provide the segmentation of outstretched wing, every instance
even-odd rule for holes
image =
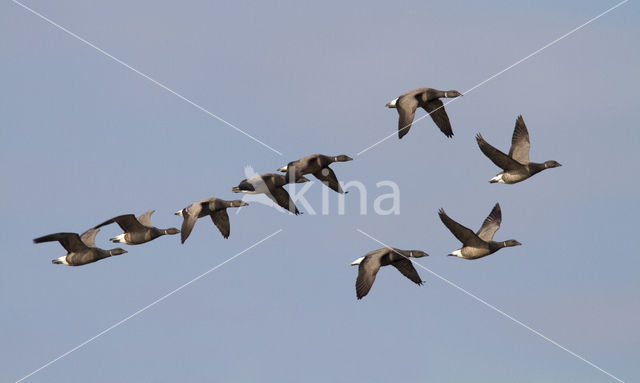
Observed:
[[[152,227],[150,220],[151,215],[156,211],[154,210],[150,210],[139,216],[137,219],[141,224],[148,227]]]
[[[368,294],[375,280],[377,272],[379,271],[381,265],[379,257],[366,256],[359,265],[358,274],[355,285],[356,291],[357,299],[361,299]]]
[[[274,187],[269,189],[270,193],[265,194],[280,206],[285,209],[296,215],[300,214],[296,206],[293,202],[288,192],[281,187]]]
[[[484,243],[473,231],[455,221],[448,216],[443,209],[440,209],[438,213],[441,220],[445,225],[458,240],[462,242],[464,246],[482,246]]]
[[[396,103],[396,108],[399,114],[398,135],[400,139],[409,132],[410,129],[415,116],[415,112],[418,106],[418,101],[414,95],[408,95],[404,96],[401,96]]]
[[[443,133],[448,137],[452,137],[453,133],[450,121],[443,105],[443,102],[439,99],[434,99],[427,102],[423,105],[423,109],[428,112],[434,122]]]
[[[481,135],[477,133],[476,138],[477,142],[482,152],[496,165],[505,171],[510,170],[515,170],[521,167],[522,165],[513,159],[491,145],[485,141]]]
[[[40,243],[45,242],[58,241],[69,253],[76,252],[81,252],[88,249],[88,246],[84,243],[82,241],[80,237],[77,233],[56,233],[34,239],[34,243]]]
[[[133,214],[128,214],[115,217],[95,226],[94,228],[99,228],[106,225],[116,222],[124,232],[133,232],[138,231],[145,230],[145,228],[136,218]]]
[[[409,259],[404,258],[390,264],[393,266],[399,271],[406,277],[418,285],[422,285],[423,283],[418,273],[414,267]]]
[[[202,208],[202,203],[196,203],[191,205],[187,208],[183,210],[183,222],[181,228],[181,243],[184,243],[189,236],[198,218],[200,212]]]
[[[84,232],[80,237],[81,241],[89,247],[96,247],[95,242],[95,238],[100,229],[96,228],[92,228]]]
[[[325,167],[317,172],[313,173],[315,177],[319,179],[323,183],[333,190],[341,194],[345,194],[344,193],[335,174],[331,168]]]
[[[484,241],[491,241],[495,233],[499,229],[501,222],[501,210],[498,202],[496,204],[489,215],[485,220],[477,233],[477,236]]]
[[[512,138],[512,142],[509,154],[510,157],[522,164],[529,164],[529,156],[530,144],[528,131],[523,119],[521,115],[517,119]]]
[[[213,222],[219,230],[224,238],[228,238],[230,234],[230,226],[229,217],[226,209],[222,209],[214,212],[210,215]]]

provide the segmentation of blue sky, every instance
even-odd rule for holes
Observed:
[[[631,1],[446,107],[456,136],[448,140],[428,118],[416,123],[402,141],[394,137],[360,155],[356,154],[397,129],[397,114],[383,105],[404,92],[422,86],[465,91],[610,7],[616,2],[456,2],[325,2],[305,5],[284,1],[266,4],[217,2],[31,2],[26,5],[283,153],[279,156],[10,1],[0,3],[0,98],[1,249],[5,262],[0,271],[0,380],[13,382],[276,231],[282,232],[29,378],[28,382],[195,381],[354,381],[605,382],[615,380],[419,268],[426,285],[418,288],[393,269],[382,269],[368,297],[356,302],[354,287],[357,270],[348,263],[380,245],[355,230],[360,229],[389,245],[430,253],[418,262],[625,381],[639,380],[640,336],[639,256],[633,241],[637,227],[640,163],[638,126],[639,7]],[[335,192],[329,215],[287,215],[256,203],[231,216],[231,237],[225,241],[207,219],[200,221],[184,246],[175,235],[128,248],[128,254],[76,269],[50,264],[65,251],[57,244],[33,245],[34,237],[60,231],[81,232],[115,215],[156,210],[151,222],[159,227],[179,227],[181,220],[172,213],[205,196],[236,199],[230,189],[243,179],[246,164],[266,173],[309,153],[348,154],[356,160],[332,166],[341,181],[357,180],[367,185],[370,212],[381,180],[393,180],[401,189],[400,216],[360,215],[357,194],[348,194],[346,215],[337,214]],[[475,133],[506,152],[517,115],[522,114],[530,131],[532,161],[554,159],[564,165],[516,185],[488,184],[498,170],[476,147]],[[458,221],[476,230],[497,201],[502,205],[503,222],[496,239],[517,239],[524,244],[472,262],[444,256],[460,245],[436,217],[440,206]],[[97,246],[112,248],[107,239],[121,231],[112,225],[98,233]],[[320,211],[321,187],[316,182],[307,196],[310,203]]]

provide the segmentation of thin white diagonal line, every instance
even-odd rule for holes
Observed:
[[[92,337],[83,342],[66,352],[23,377],[14,383],[18,383],[26,379],[44,369],[54,363],[70,354],[124,323],[164,300],[179,291],[212,272],[239,256],[283,231],[283,229],[280,229],[275,232],[262,239],[207,271],[203,273],[186,283],[168,293],[123,319]]]
[[[12,2],[18,5],[49,23],[73,37],[98,51],[108,57],[169,92],[207,114],[230,127],[249,138],[281,156],[284,154],[268,145],[262,141],[239,128],[211,112],[156,80],[107,52],[81,37],[53,21],[29,7],[16,0],[12,0]]]
[[[417,262],[397,252],[395,252],[409,260],[414,264],[430,273],[441,280],[488,307],[519,325],[523,327],[547,341],[605,374],[619,382],[624,383],[622,380],[579,355],[539,332],[510,315],[499,309],[495,306],[489,303],[468,291],[458,285]],[[359,232],[383,246],[393,249],[392,247],[387,245],[370,235],[360,229],[355,229]]]
[[[620,6],[629,1],[630,0],[623,0],[610,8],[575,28],[533,52],[493,75],[463,92],[463,95],[466,95],[474,90],[490,81],[539,53],[549,47],[553,45],[567,37]],[[452,102],[453,102],[460,98],[453,98],[434,110],[416,119],[412,123],[414,124],[423,119]],[[357,153],[358,156],[364,153],[383,142],[395,135],[398,132],[393,132],[393,133],[385,137],[372,145]],[[405,129],[412,125],[411,123],[406,126],[398,130],[400,131]]]

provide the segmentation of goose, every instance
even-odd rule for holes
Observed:
[[[181,232],[177,228],[159,229],[151,225],[150,220],[151,215],[156,211],[151,209],[137,218],[132,214],[121,215],[110,219],[96,226],[98,228],[115,222],[125,232],[109,240],[115,243],[123,243],[129,245],[136,245],[145,243],[164,235],[173,235]]]
[[[228,208],[234,207],[249,206],[246,202],[239,200],[228,201],[213,197],[209,197],[193,203],[185,208],[173,214],[183,217],[183,223],[181,229],[181,243],[184,243],[190,234],[195,224],[196,220],[209,215],[214,223],[225,239],[229,237],[230,233],[230,226],[229,217],[226,210]]]
[[[238,186],[232,188],[232,192],[237,193],[260,194],[264,194],[278,204],[278,205],[296,215],[301,214],[298,210],[287,191],[282,187],[290,182],[287,182],[288,178],[283,175],[274,173],[268,173],[251,177],[240,182]],[[300,176],[296,178],[296,183],[310,182],[307,178]]]
[[[419,88],[406,93],[384,105],[389,108],[396,108],[399,115],[398,134],[400,139],[409,132],[418,106],[422,107],[431,117],[440,130],[448,137],[453,137],[453,131],[449,119],[442,102],[439,98],[454,98],[462,96],[460,92],[453,90],[443,91],[430,88]]]
[[[351,161],[354,159],[346,155],[330,156],[319,154],[312,154],[291,162],[287,165],[278,169],[281,172],[285,172],[287,178],[292,177],[293,172],[297,177],[306,174],[312,174],[323,183],[333,190],[341,194],[345,194],[342,189],[335,174],[329,165],[335,162],[344,162]]]
[[[529,178],[545,169],[558,167],[562,165],[554,160],[550,160],[543,163],[535,163],[529,162],[529,154],[530,144],[528,131],[521,114],[517,119],[512,138],[512,142],[508,156],[488,143],[483,139],[482,135],[478,133],[476,137],[477,142],[482,152],[496,165],[504,170],[489,181],[491,183],[497,183],[512,184],[520,182]]]
[[[124,249],[118,248],[105,250],[95,247],[95,237],[100,229],[94,228],[88,230],[80,236],[76,233],[67,233],[69,232],[56,233],[40,237],[33,240],[35,244],[45,242],[58,241],[67,251],[66,255],[52,260],[52,264],[61,264],[69,266],[79,266],[95,262],[109,257],[127,253]]]
[[[515,240],[509,240],[501,242],[497,242],[492,240],[495,233],[499,228],[501,223],[501,209],[497,202],[490,214],[485,220],[477,233],[473,233],[473,231],[458,223],[446,215],[444,209],[439,209],[439,216],[442,221],[455,237],[463,243],[463,247],[452,252],[449,256],[455,256],[466,259],[477,259],[491,254],[505,247],[511,247],[521,245],[521,243]]]
[[[396,248],[386,247],[380,249],[374,250],[357,259],[350,264],[351,266],[359,265],[358,274],[355,286],[357,299],[361,299],[368,294],[375,280],[377,274],[381,266],[392,265],[406,277],[416,284],[420,285],[424,284],[409,258],[421,258],[429,255],[421,250],[401,250]]]

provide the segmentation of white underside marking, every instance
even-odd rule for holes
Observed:
[[[353,261],[350,265],[358,265],[363,261],[365,257],[363,257],[365,256],[361,257]]]
[[[63,264],[69,266],[69,264],[66,260],[66,255],[58,258],[56,259],[59,261]]]
[[[462,249],[458,249],[454,251],[451,254],[455,256],[460,257],[462,258],[463,256],[461,250]]]
[[[505,183],[505,181],[503,179],[503,174],[501,173],[492,178],[491,181],[497,181],[499,183]]]
[[[397,102],[399,98],[399,97],[393,100],[388,103],[388,108],[389,106],[391,108],[396,107]]]

